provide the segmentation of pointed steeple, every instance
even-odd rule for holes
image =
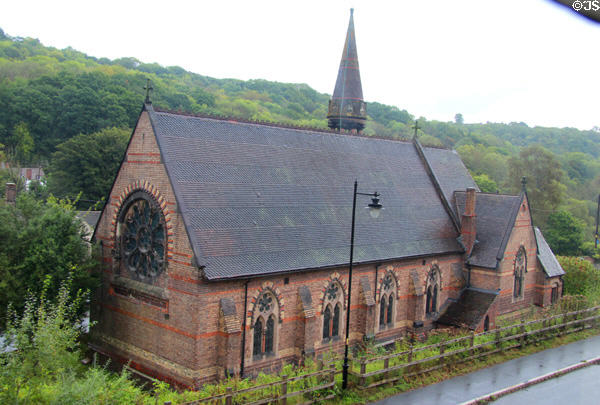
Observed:
[[[336,83],[332,98],[329,102],[328,119],[328,124],[331,129],[338,129],[355,130],[359,132],[364,128],[367,117],[366,108],[366,104],[363,99],[355,35],[353,16],[353,9],[351,9],[351,14],[342,56],[339,69]]]

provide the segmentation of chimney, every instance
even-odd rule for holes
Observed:
[[[461,224],[461,236],[463,244],[466,249],[467,256],[470,256],[476,239],[476,216],[475,212],[476,196],[476,192],[474,188],[467,188],[466,194],[465,211],[462,215]]]
[[[5,192],[6,202],[9,204],[13,205],[15,204],[17,191],[15,183],[6,183],[6,188]]]

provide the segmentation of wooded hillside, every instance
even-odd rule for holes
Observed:
[[[35,39],[9,36],[0,30],[0,158],[22,166],[43,165],[49,175],[49,190],[60,196],[82,194],[82,198],[95,201],[106,195],[110,182],[102,179],[112,178],[121,159],[127,136],[136,120],[143,102],[145,81],[150,78],[154,90],[152,102],[161,108],[199,113],[215,114],[325,128],[329,95],[318,93],[307,85],[254,80],[216,79],[187,71],[177,66],[166,67],[153,63],[144,63],[134,58],[109,59],[92,57],[71,48],[60,50],[45,46]],[[561,235],[568,232],[581,241],[576,252],[564,251],[549,236],[549,241],[560,254],[578,254],[591,249],[582,242],[593,240],[597,193],[600,189],[600,133],[598,129],[583,131],[573,128],[530,127],[524,123],[464,124],[462,116],[458,113],[454,122],[429,121],[419,117],[419,133],[422,144],[456,149],[483,191],[517,193],[520,189],[520,178],[526,176],[536,224],[549,233],[554,229]],[[364,134],[400,139],[412,137],[415,117],[399,108],[368,101],[369,120]],[[100,168],[94,163],[100,160],[106,163]],[[106,143],[117,146],[106,150]]]

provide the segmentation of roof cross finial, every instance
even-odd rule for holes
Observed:
[[[527,179],[524,175],[521,180],[522,190],[524,192],[526,192],[526,189]]]
[[[144,88],[146,91],[145,104],[152,104],[150,97],[150,94],[153,89],[153,88],[150,84],[150,79],[147,79],[147,83],[145,87]]]
[[[414,128],[414,135],[413,139],[417,139],[418,135],[418,133],[417,133],[419,129],[423,129],[418,125],[418,119],[417,121],[416,119],[415,124],[412,128]]]

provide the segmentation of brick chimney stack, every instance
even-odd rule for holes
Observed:
[[[7,203],[13,205],[15,204],[17,191],[15,183],[6,183],[5,195]]]
[[[474,188],[467,188],[466,194],[465,211],[462,215],[461,224],[461,233],[462,241],[466,249],[467,256],[471,255],[476,238],[476,216],[475,212],[476,196],[476,192]]]

